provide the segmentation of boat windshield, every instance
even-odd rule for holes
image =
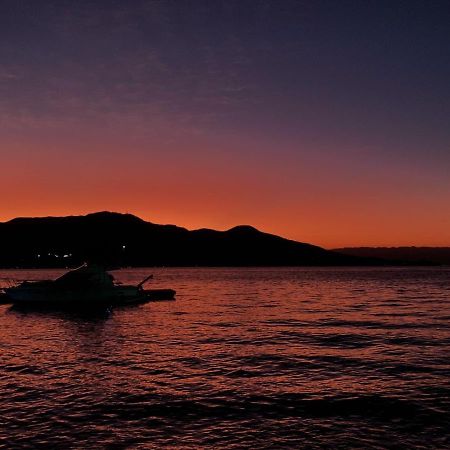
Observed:
[[[71,286],[79,288],[83,286],[87,286],[103,288],[109,288],[114,286],[114,278],[110,274],[100,267],[95,265],[84,265],[76,269],[70,271],[55,280],[55,284],[62,287],[67,287]]]

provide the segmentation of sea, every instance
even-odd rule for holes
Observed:
[[[176,300],[88,313],[16,310],[7,305],[0,306],[0,449],[145,449],[149,448],[198,449],[292,448],[297,449],[450,449],[450,268],[163,268],[129,269],[112,272],[122,283],[136,283],[152,272],[155,277],[148,287],[176,289]],[[4,270],[0,272],[2,287],[15,280],[55,278],[61,271]]]

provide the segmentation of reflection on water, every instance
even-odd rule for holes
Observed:
[[[26,312],[0,305],[0,445],[9,448],[25,446],[89,448],[166,447],[197,448],[211,445],[217,448],[276,447],[344,448],[351,447],[444,448],[450,446],[449,419],[450,269],[266,269],[154,269],[154,287],[171,287],[177,290],[177,301],[156,303],[90,315],[65,312]],[[59,272],[2,272],[0,278],[49,278]],[[115,273],[120,280],[131,284],[142,279],[149,270],[125,270]]]

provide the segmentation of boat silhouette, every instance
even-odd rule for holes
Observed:
[[[4,302],[11,303],[15,306],[40,307],[48,306],[60,308],[90,308],[110,306],[124,306],[144,303],[157,300],[174,300],[176,292],[171,289],[144,289],[145,284],[153,275],[148,276],[137,285],[126,285],[116,282],[113,276],[100,266],[88,264],[83,265],[67,272],[55,280],[31,281],[25,281],[4,290]]]

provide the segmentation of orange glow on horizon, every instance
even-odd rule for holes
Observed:
[[[393,165],[380,171],[360,171],[356,162],[351,166],[318,158],[306,162],[294,155],[290,160],[274,160],[263,155],[257,158],[235,152],[230,155],[226,147],[198,141],[178,152],[176,144],[159,153],[140,151],[138,145],[123,152],[124,143],[104,143],[107,153],[98,142],[61,155],[57,145],[27,143],[17,148],[14,157],[4,162],[1,180],[0,220],[5,221],[20,216],[50,216],[78,215],[105,210],[131,213],[154,223],[170,223],[190,229],[209,228],[224,230],[239,224],[250,224],[263,231],[328,248],[350,246],[450,246],[450,210],[442,208],[450,194],[441,189],[440,181],[423,171],[404,171]]]

